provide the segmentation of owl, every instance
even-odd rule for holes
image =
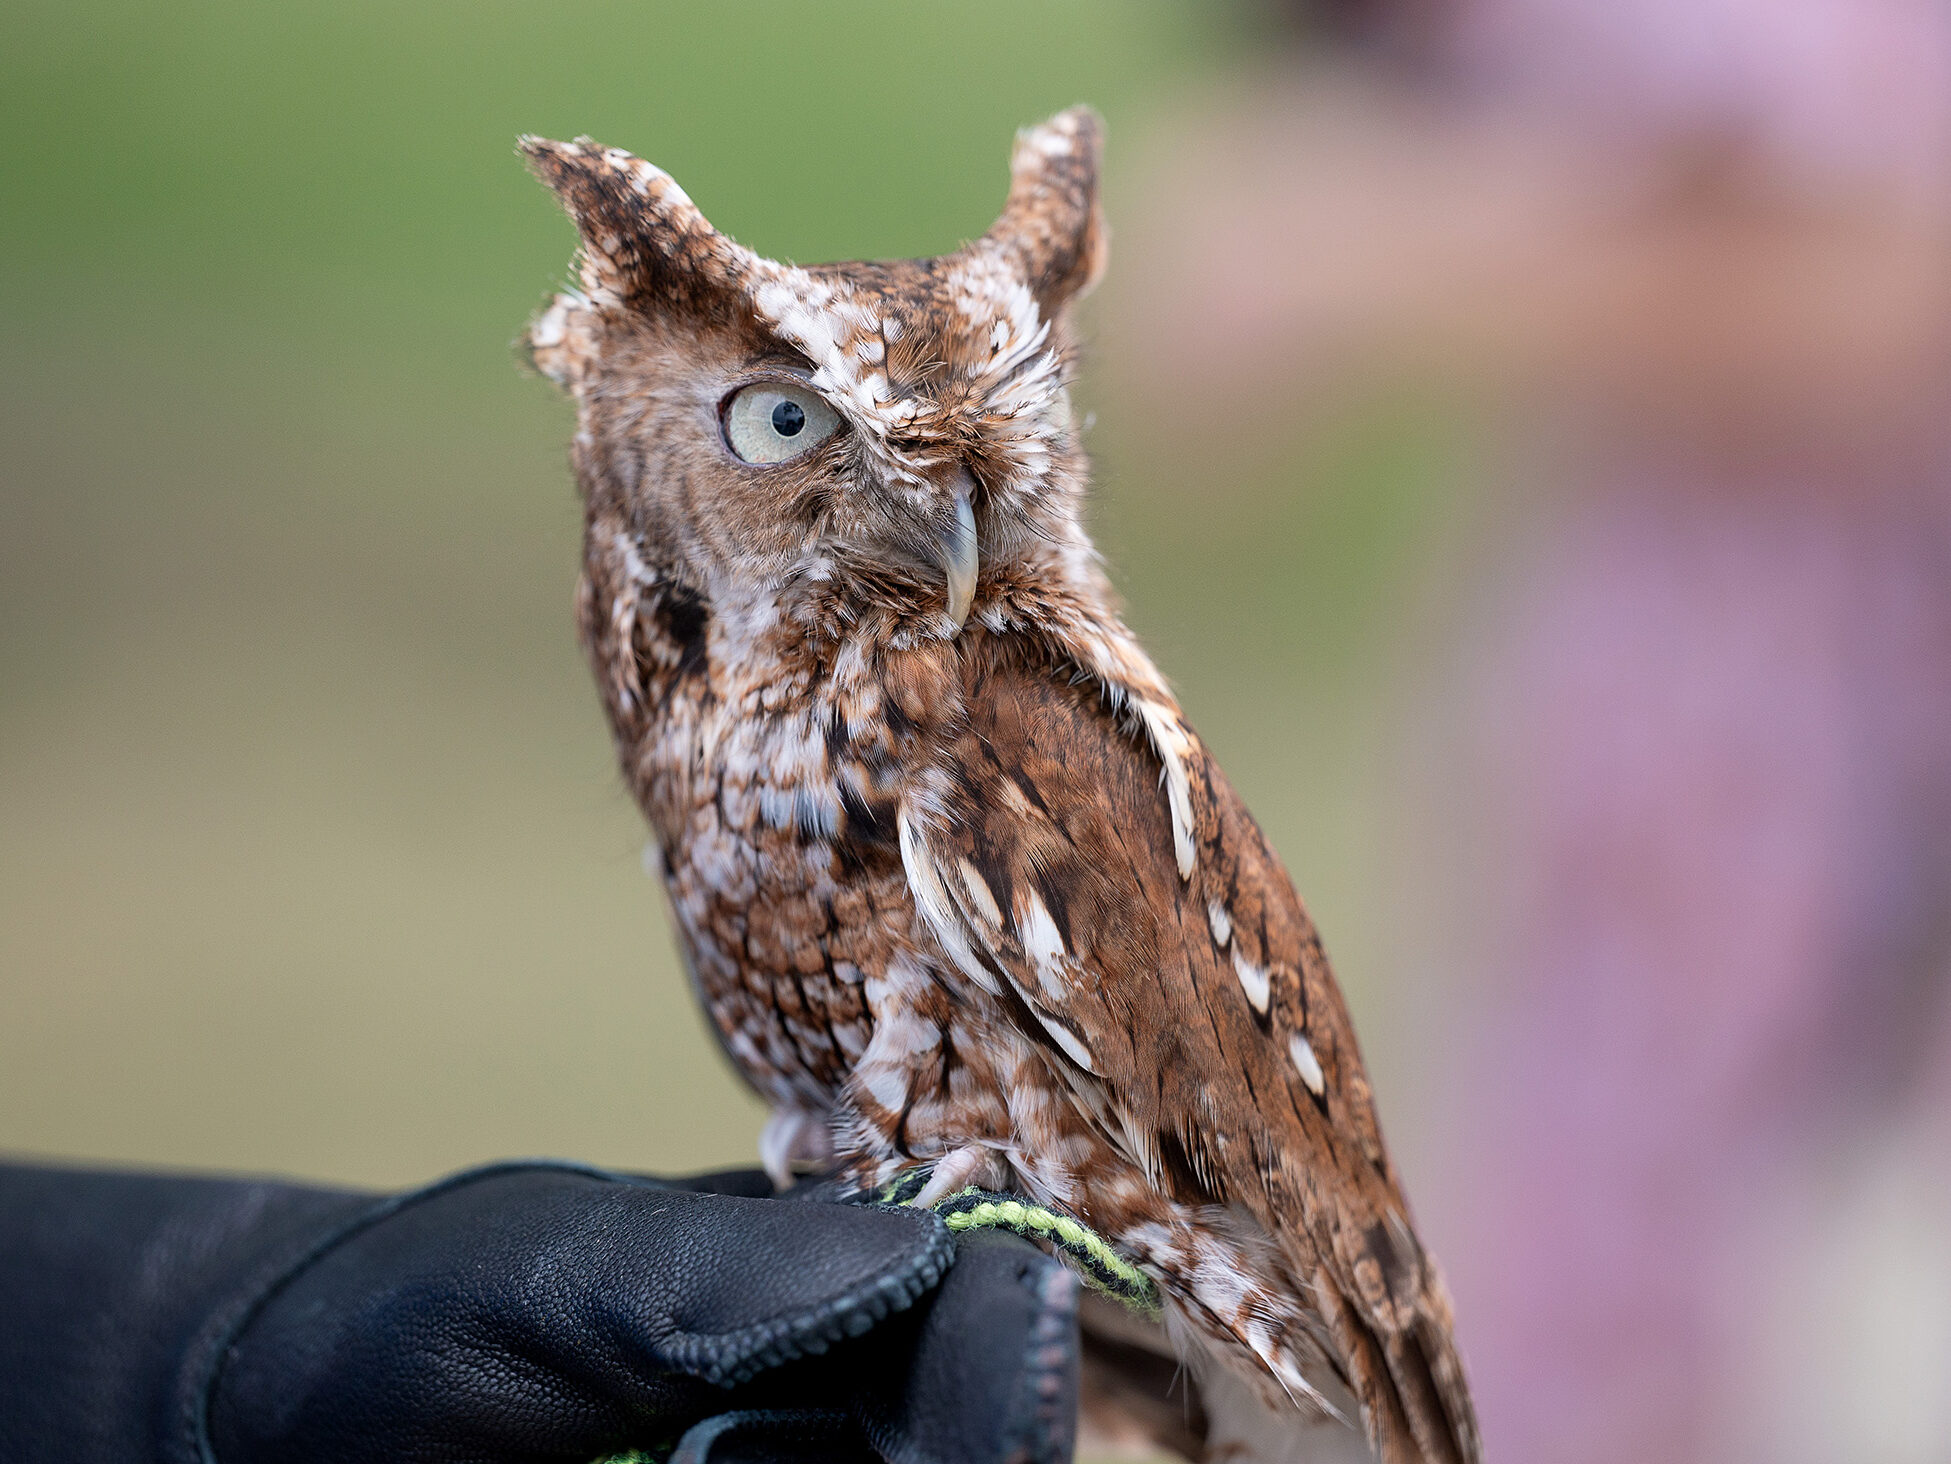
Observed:
[[[531,358],[576,404],[572,459],[587,513],[577,614],[627,782],[644,811],[692,982],[733,1063],[771,1106],[761,1157],[781,1184],[810,1162],[872,1187],[928,1167],[924,1204],[972,1185],[1019,1194],[1083,1221],[1157,1282],[1162,1320],[1088,1314],[1084,1428],[1102,1441],[1166,1445],[1191,1458],[1312,1459],[1374,1451],[1387,1461],[1476,1461],[1481,1449],[1441,1276],[1413,1229],[1340,993],[1289,876],[1120,616],[1080,514],[1089,471],[1068,394],[1076,357],[1069,308],[1100,276],[1107,247],[1097,194],[1101,125],[1081,107],[1018,135],[1004,211],[984,236],[938,258],[798,267],[765,259],[715,230],[668,174],[594,141],[522,140],[529,165],[565,206],[581,235],[577,278],[530,323]],[[1198,1395],[1193,1407],[1163,1391],[1181,1365]]]

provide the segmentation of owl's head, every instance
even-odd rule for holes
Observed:
[[[670,176],[634,156],[587,141],[522,140],[531,167],[564,203],[580,232],[579,287],[559,293],[529,328],[532,360],[578,402],[576,466],[593,514],[627,525],[646,550],[724,610],[780,604],[798,595],[859,596],[913,611],[940,635],[959,630],[979,589],[1054,555],[1073,564],[1089,555],[1078,519],[1085,467],[1065,388],[1071,355],[1066,308],[1096,281],[1106,248],[1096,192],[1101,123],[1080,107],[1018,135],[1005,210],[987,233],[953,253],[930,259],[798,267],[762,258],[714,229]]]

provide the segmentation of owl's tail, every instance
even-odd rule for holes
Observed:
[[[1385,1464],[1481,1464],[1483,1450],[1464,1372],[1453,1338],[1451,1304],[1439,1271],[1398,1211],[1379,1223],[1342,1225],[1316,1245],[1305,1266],[1295,1239],[1224,1233],[1224,1223],[1184,1235],[1165,1321],[1179,1355],[1191,1368],[1212,1425],[1202,1459],[1233,1464],[1293,1464],[1343,1458],[1342,1447]]]
[[[1385,1464],[1482,1464],[1481,1439],[1462,1364],[1454,1343],[1450,1302],[1439,1273],[1424,1259],[1415,1295],[1379,1309],[1361,1307],[1325,1269],[1315,1276],[1315,1293],[1348,1367],[1351,1386],[1360,1402],[1371,1445]]]

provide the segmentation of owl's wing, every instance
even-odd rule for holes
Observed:
[[[905,853],[920,902],[939,933],[1007,982],[1006,994],[1024,1029],[1082,1084],[1101,1083],[1118,1114],[1115,1141],[1161,1191],[1184,1204],[1245,1208],[1307,1286],[1386,1460],[1474,1461],[1480,1455],[1442,1280],[1419,1246],[1379,1131],[1350,1022],[1314,929],[1284,869],[1231,786],[1195,743],[1189,765],[1196,857],[1190,878],[1180,877],[1159,759],[1113,715],[1090,685],[994,651],[971,658],[966,729],[952,746],[947,804]]]

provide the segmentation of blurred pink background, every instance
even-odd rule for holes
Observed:
[[[1408,380],[1473,421],[1477,502],[1440,616],[1395,695],[1399,813],[1420,836],[1389,894],[1417,931],[1401,987],[1426,1121],[1405,1161],[1453,1279],[1491,1456],[1506,1462],[1951,1459],[1951,404],[1951,10],[1909,0],[1463,1],[1339,7],[1340,50],[1299,52],[1179,137],[1135,249],[1156,273],[1121,325],[1134,392],[1179,411],[1187,376],[1214,431],[1270,408],[1322,411],[1355,381]]]

